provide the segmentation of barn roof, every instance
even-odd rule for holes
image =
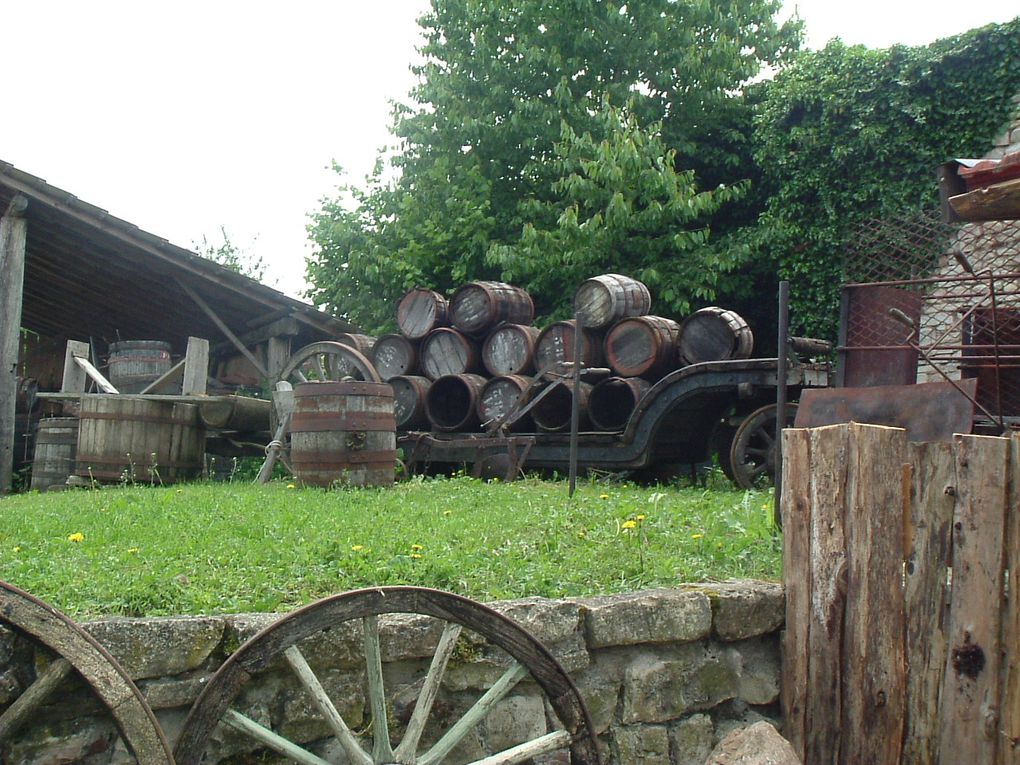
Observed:
[[[29,199],[22,326],[41,335],[110,342],[120,339],[159,339],[171,342],[176,349],[184,350],[188,336],[206,337],[215,343],[224,339],[224,334],[189,296],[186,287],[201,297],[236,335],[243,336],[282,318],[293,317],[300,328],[299,342],[308,342],[351,330],[351,325],[150,233],[0,160],[0,215],[17,193]]]

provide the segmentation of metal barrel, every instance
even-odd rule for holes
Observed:
[[[153,340],[129,340],[111,343],[109,347],[108,378],[119,393],[138,393],[172,368],[171,352],[172,346],[168,342]]]
[[[494,328],[489,334],[483,344],[481,354],[484,367],[494,377],[507,375],[528,374],[534,371],[534,354],[540,330],[535,326],[505,323]]]
[[[574,315],[581,319],[584,326],[595,328],[605,328],[624,317],[647,315],[651,307],[651,297],[648,289],[642,282],[627,276],[616,274],[604,274],[584,281],[575,293],[573,305]]]
[[[418,367],[418,343],[412,341],[400,334],[388,334],[380,337],[375,344],[372,351],[372,362],[381,378],[385,381],[397,376],[414,374]]]
[[[422,288],[414,288],[406,293],[398,303],[396,321],[401,334],[412,340],[419,340],[435,329],[449,325],[449,304],[444,296],[433,290]]]
[[[531,297],[526,290],[503,282],[478,281],[465,284],[456,291],[450,301],[450,313],[453,326],[462,333],[476,337],[485,335],[490,329],[502,322],[521,324],[530,324],[534,318],[534,305]]]
[[[677,340],[679,333],[679,323],[667,318],[656,316],[640,316],[622,319],[612,326],[605,338],[605,357],[612,370],[621,377],[643,377],[656,380],[679,367]]]
[[[753,349],[753,335],[750,328],[741,316],[732,311],[714,306],[710,306],[699,310],[687,317],[680,325],[677,345],[680,359],[683,364],[691,364],[712,361],[749,358]]]
[[[651,383],[639,377],[611,377],[601,381],[594,386],[588,399],[588,413],[590,421],[596,429],[604,431],[619,431],[623,429],[644,393],[651,387]]]
[[[477,374],[465,373],[440,377],[433,382],[428,391],[426,398],[426,412],[429,420],[435,430],[450,432],[476,430],[480,424],[477,410],[478,398],[486,382],[485,378]]]
[[[423,341],[419,349],[419,367],[426,376],[433,380],[448,375],[471,373],[480,370],[480,353],[477,341],[452,328],[440,328],[432,331]]]

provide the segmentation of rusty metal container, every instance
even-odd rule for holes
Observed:
[[[426,398],[426,412],[429,420],[435,430],[451,432],[476,430],[480,424],[477,409],[479,396],[486,382],[485,378],[476,374],[466,373],[444,376],[436,379],[429,388]]]
[[[616,274],[604,274],[587,280],[581,284],[575,294],[573,305],[575,316],[581,320],[583,325],[594,329],[605,328],[623,318],[648,314],[651,307],[651,297],[648,289],[642,282],[627,276]]]
[[[479,281],[466,284],[455,292],[450,302],[450,313],[453,326],[462,333],[476,337],[483,336],[491,329],[501,322],[528,325],[534,320],[534,306],[531,296],[522,288],[501,282]]]
[[[535,326],[506,323],[493,328],[483,344],[481,353],[484,367],[494,377],[507,375],[528,374],[534,371],[534,354],[540,330]]]
[[[401,334],[412,340],[419,340],[435,329],[449,325],[449,303],[439,292],[422,288],[415,288],[406,293],[398,303],[396,321]]]
[[[680,359],[683,364],[692,364],[702,362],[749,358],[753,349],[753,334],[744,319],[734,312],[718,307],[713,306],[701,309],[686,318],[680,325],[677,345]]]
[[[621,377],[643,377],[655,381],[678,367],[677,341],[680,324],[668,318],[656,316],[639,316],[623,319],[612,326],[605,338],[605,357],[612,370]]]
[[[171,353],[172,347],[170,343],[154,340],[130,340],[111,343],[109,347],[108,378],[118,392],[128,394],[140,392],[157,379],[170,370],[172,366]]]
[[[608,431],[619,431],[623,429],[644,393],[651,387],[651,383],[639,377],[610,377],[599,382],[592,388],[588,401],[588,413],[591,423],[597,430]]]
[[[295,408],[291,423],[291,460],[299,480],[303,485],[327,487],[339,482],[357,486],[389,486],[394,482],[396,461],[396,430],[393,389],[386,383],[354,382],[301,383],[294,388]]]
[[[447,375],[473,373],[481,369],[479,345],[477,341],[452,328],[439,328],[430,333],[423,341],[419,349],[420,369],[430,379],[435,380]]]
[[[388,334],[380,337],[374,345],[371,358],[374,366],[381,378],[385,381],[397,376],[414,374],[418,366],[418,344],[399,334]]]

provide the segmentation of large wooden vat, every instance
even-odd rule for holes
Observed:
[[[111,343],[109,347],[109,357],[108,378],[112,385],[122,394],[139,393],[157,379],[170,370],[172,366],[171,354],[172,346],[167,342],[152,340],[131,340]]]
[[[82,396],[75,474],[86,479],[108,482],[170,483],[198,476],[203,468],[205,435],[196,405],[153,400],[142,396],[87,394]]]
[[[74,417],[40,419],[36,435],[30,489],[43,491],[55,486],[65,487],[68,477],[74,473],[78,439],[79,419]]]
[[[299,383],[294,389],[295,408],[291,423],[291,460],[298,479],[304,485],[327,487],[339,482],[357,486],[389,486],[395,481],[396,443],[393,390],[389,384],[362,382]]]
[[[644,283],[632,278],[617,274],[604,274],[587,280],[581,284],[575,294],[573,305],[575,316],[579,318],[584,326],[592,328],[605,328],[617,321],[626,317],[646,315],[650,310],[651,304],[650,293]]]

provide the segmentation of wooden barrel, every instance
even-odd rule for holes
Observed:
[[[574,338],[574,320],[554,322],[542,330],[536,342],[534,358],[534,367],[539,371],[550,368],[559,362],[573,362]],[[585,328],[582,331],[582,355],[581,360],[586,367],[596,367],[603,364],[602,335],[596,331]]]
[[[51,487],[65,487],[67,478],[74,473],[78,439],[79,419],[74,417],[40,419],[36,435],[30,489],[44,492]]]
[[[540,330],[535,326],[505,323],[492,330],[483,344],[481,354],[484,367],[494,377],[507,375],[528,374],[534,371],[534,353]]]
[[[363,355],[367,358],[371,358],[372,351],[377,339],[376,337],[363,334],[353,333],[341,333],[334,340],[343,345],[353,348]]]
[[[592,328],[605,328],[623,318],[648,314],[651,306],[651,298],[648,288],[641,282],[633,278],[617,274],[604,274],[587,280],[581,284],[574,296],[573,307],[575,316],[581,320],[583,325]]]
[[[119,396],[99,394],[85,394],[81,402],[78,448],[75,473],[85,479],[109,482],[172,483],[198,476],[203,468],[205,435],[196,405],[155,400],[142,396]]]
[[[678,368],[677,341],[680,324],[668,318],[656,316],[639,316],[623,319],[612,326],[605,338],[605,358],[615,374],[624,377],[642,377],[655,380]]]
[[[554,389],[545,394],[531,411],[533,419],[539,429],[552,432],[570,431],[572,411],[573,381],[567,381],[561,384],[556,384]],[[579,418],[579,429],[583,430],[587,428],[589,424],[587,412],[590,393],[592,386],[582,382],[580,385]]]
[[[623,429],[644,393],[651,387],[651,383],[639,377],[611,377],[601,381],[593,387],[588,400],[588,413],[591,423],[597,430],[610,431],[619,431]]]
[[[397,430],[415,430],[427,426],[428,422],[425,407],[426,395],[432,381],[425,377],[419,376],[398,376],[387,380],[393,389],[394,397],[394,412]]]
[[[530,378],[519,375],[507,375],[495,377],[487,381],[480,393],[478,399],[478,415],[483,427],[487,427],[504,418],[509,412],[517,407],[518,402],[530,383]],[[506,427],[507,430],[520,431],[528,430],[533,424],[531,417],[527,415]]]
[[[713,306],[701,309],[686,318],[680,325],[677,343],[681,363],[688,364],[712,361],[749,358],[753,349],[753,334],[744,319],[734,312],[718,307]]]
[[[462,333],[473,336],[481,336],[501,322],[529,325],[534,318],[534,306],[531,296],[522,288],[501,282],[479,281],[464,285],[455,292],[450,303],[450,313],[453,326]]]
[[[393,390],[389,384],[365,382],[298,383],[294,389],[295,410],[291,422],[291,460],[298,479],[304,485],[328,487],[337,482],[358,486],[390,486],[395,481],[396,445]]]
[[[433,382],[428,391],[426,398],[426,410],[427,416],[434,429],[440,431],[467,431],[477,429],[480,424],[477,412],[478,398],[486,382],[485,378],[476,374],[465,373],[440,377]]]
[[[439,328],[430,333],[423,341],[419,349],[419,367],[426,376],[433,380],[449,375],[472,373],[480,369],[480,353],[477,341],[451,328]]]
[[[413,375],[417,369],[418,363],[418,344],[409,340],[400,334],[388,334],[380,337],[376,342],[372,352],[372,362],[383,381],[387,381],[393,377],[405,375]]]
[[[396,320],[400,333],[410,339],[421,340],[432,330],[449,325],[449,303],[440,293],[424,288],[415,288],[406,293],[398,304]]]
[[[152,340],[131,340],[112,343],[109,347],[109,358],[108,379],[120,393],[138,393],[171,369],[172,365],[171,354],[172,346],[167,342]]]

